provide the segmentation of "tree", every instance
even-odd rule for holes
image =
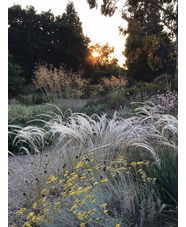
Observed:
[[[90,61],[95,65],[98,67],[105,66],[105,67],[118,66],[118,61],[114,55],[114,47],[109,46],[109,45],[107,42],[105,45],[101,45],[98,43],[95,44],[90,46],[89,49],[90,53],[91,53],[90,57]],[[91,54],[96,53],[97,53],[97,56],[94,56]]]
[[[150,82],[157,76],[165,72],[167,68],[167,63],[169,58],[169,54],[171,47],[171,43],[169,38],[167,34],[163,30],[163,26],[160,19],[160,14],[157,8],[152,11],[151,4],[144,3],[145,5],[138,3],[138,5],[128,2],[128,9],[127,13],[123,11],[123,16],[128,22],[128,29],[122,32],[125,34],[128,34],[126,41],[125,49],[124,53],[127,58],[126,64],[129,70],[130,75],[134,78],[138,80],[142,80]]]
[[[66,11],[60,16],[55,17],[51,11],[51,10],[37,14],[34,7],[30,6],[25,9],[23,9],[18,5],[11,6],[8,11],[9,15],[9,19],[8,23],[9,27],[9,35],[8,39],[10,52],[14,55],[15,63],[20,65],[24,71],[24,75],[28,84],[32,82],[34,68],[38,63],[43,64],[52,65],[55,67],[59,68],[62,63],[67,69],[71,69],[75,71],[81,68],[87,67],[86,59],[89,54],[88,47],[90,40],[83,34],[81,22],[75,9],[73,3],[69,2],[67,5]]]
[[[55,37],[53,45],[53,51],[56,55],[55,60],[56,64],[54,64],[58,67],[62,62],[66,67],[68,69],[72,68],[75,71],[86,66],[86,59],[89,54],[88,47],[90,40],[88,37],[84,36],[82,28],[82,24],[78,15],[72,2],[68,2],[65,12],[66,13],[63,13],[61,17],[59,15],[56,19],[56,22],[57,28],[54,35]]]
[[[15,96],[20,92],[22,87],[23,87],[25,80],[21,75],[22,75],[23,71],[20,66],[14,63],[13,59],[13,55],[9,53],[8,54],[8,92],[9,98]]]
[[[161,69],[162,62],[157,54],[159,52],[165,52],[166,49],[169,55],[170,54],[171,44],[166,47],[165,40],[168,41],[167,44],[170,43],[170,40],[175,40],[174,50],[176,55],[177,53],[178,24],[178,20],[177,16],[178,10],[178,1],[176,0],[127,0],[122,9],[122,17],[129,22],[128,25],[128,30],[126,31],[120,28],[120,31],[124,34],[130,34],[126,45],[130,46],[134,45],[138,51],[136,54],[136,61],[140,54],[141,56],[141,60],[146,58],[149,66],[153,71],[159,67]],[[117,4],[118,0],[103,0],[101,7],[101,13],[104,15],[112,16],[117,8]],[[91,8],[97,7],[97,0],[86,0]],[[152,56],[152,51],[150,50],[147,51],[147,46],[151,46],[149,45],[152,44],[157,44],[154,50],[156,56]],[[132,64],[130,55],[126,55],[128,62]],[[163,34],[161,26],[168,29]],[[142,49],[139,45],[144,45],[145,47],[142,54]],[[148,28],[147,32],[145,37],[145,27]],[[125,54],[127,54],[129,50],[125,50]],[[175,77],[177,74],[177,68],[175,71]],[[165,61],[170,61],[170,57],[169,60],[165,59]],[[143,32],[139,31],[140,28]],[[153,30],[154,29],[154,33],[151,33]],[[169,37],[169,42],[167,38],[167,37]],[[134,49],[130,51],[136,51]],[[159,33],[156,32],[159,30]],[[134,30],[132,33],[132,29]]]
[[[146,6],[146,4],[151,4],[151,9],[154,10],[154,9],[158,10],[161,14],[161,20],[162,24],[168,28],[170,30],[167,32],[171,33],[176,36],[178,35],[178,0],[127,0],[124,4],[122,10],[122,12],[127,10],[128,12],[128,7],[129,5],[136,6],[139,4],[143,4],[143,6]],[[118,8],[116,4],[120,1],[118,0],[103,0],[103,2],[101,5],[101,13],[106,16],[112,16]],[[86,0],[89,5],[91,9],[96,7],[97,9],[98,4],[98,0]]]
[[[99,83],[100,79],[104,77],[107,78],[111,78],[111,76],[115,76],[116,77],[119,75],[124,74],[122,69],[119,67],[117,58],[114,55],[114,47],[111,46],[107,43],[103,45],[101,45],[98,43],[95,44],[90,46],[89,49],[90,53],[91,53],[88,58],[88,61],[90,66],[90,70],[89,74],[92,79],[91,83],[96,84],[94,83]]]
[[[9,33],[8,37],[9,51],[13,54],[15,62],[21,66],[24,71],[24,75],[28,84],[31,80],[32,71],[34,68],[35,62],[42,57],[43,38],[41,35],[41,28],[39,22],[39,15],[36,14],[34,7],[30,6],[23,10],[20,5],[15,5],[10,7],[8,11],[8,27],[9,25],[8,32]]]
[[[176,46],[174,40],[177,36],[177,26],[176,9],[174,13],[173,7],[176,1],[156,1],[156,2],[149,0],[128,0],[122,13],[122,17],[128,21],[128,30],[124,31],[124,35],[128,33],[127,39],[129,40],[133,33],[138,41],[140,46],[136,47],[141,51],[136,51],[138,56],[136,57],[140,58],[139,52],[142,54],[144,51],[146,54],[147,64],[153,72],[151,75],[157,75],[167,71],[171,74],[177,74],[176,62],[171,56],[176,50]],[[126,42],[125,54],[129,60],[130,58],[127,54],[129,48]],[[131,31],[130,27],[135,26],[136,24],[138,28],[135,32]],[[170,70],[170,61],[172,66],[174,64],[174,71]],[[169,30],[165,32],[165,25]],[[129,64],[130,60],[126,62]]]

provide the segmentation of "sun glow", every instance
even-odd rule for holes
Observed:
[[[92,53],[93,58],[94,57],[98,57],[99,55],[99,53],[95,51],[95,52]]]

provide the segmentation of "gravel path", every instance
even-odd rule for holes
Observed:
[[[42,183],[48,178],[51,173],[55,174],[59,168],[62,168],[61,165],[62,162],[61,157],[50,149],[47,151],[39,155],[37,154],[31,155],[27,155],[9,156],[8,159],[9,172],[8,173],[8,222],[9,222],[8,226],[14,225],[20,227],[21,227],[26,220],[26,213],[23,217],[15,215],[18,210],[22,207],[28,207],[29,212],[29,207],[33,202],[38,190],[41,191],[44,184]]]

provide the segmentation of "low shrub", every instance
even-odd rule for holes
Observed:
[[[159,93],[165,92],[165,90],[156,85],[152,83],[136,83],[135,86],[132,87],[127,89],[125,92],[126,97],[128,97],[130,101],[138,101],[142,102],[149,99],[152,95],[155,95]]]
[[[34,118],[39,114],[43,113],[47,113],[49,110],[49,109],[48,105],[39,105],[29,106],[18,104],[14,105],[14,104],[8,106],[8,124],[10,125],[14,125],[25,126],[29,123],[27,122],[31,120]]]
[[[151,101],[161,108],[164,113],[170,114],[174,116],[177,116],[178,112],[178,96],[177,92],[175,92],[167,91],[166,94],[164,94],[158,95],[160,94],[151,97]]]
[[[49,101],[46,96],[42,95],[44,94],[33,92],[35,93],[24,95],[19,95],[18,99],[21,104],[24,105],[28,106],[31,105],[38,105],[46,103]]]
[[[94,85],[88,84],[85,89],[85,92],[83,96],[82,97],[94,99],[95,98],[97,98],[106,94],[105,90],[104,90],[102,85],[100,84],[92,84]]]
[[[87,104],[84,109],[91,109],[91,105],[95,106],[93,107],[98,107],[109,112],[111,110],[118,110],[120,107],[129,106],[130,102],[143,102],[150,99],[150,97],[157,94],[161,94],[164,90],[159,88],[159,87],[151,83],[138,83],[134,86],[129,88],[122,87],[124,88],[119,88],[111,90],[108,94],[103,97],[99,97],[97,100]],[[104,112],[99,111],[103,114]]]

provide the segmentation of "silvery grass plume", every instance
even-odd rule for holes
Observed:
[[[67,155],[70,151],[74,156],[94,150],[101,155],[113,158],[113,152],[117,150],[124,153],[131,148],[140,147],[148,151],[157,162],[159,161],[158,155],[154,150],[154,144],[160,143],[171,146],[175,148],[177,147],[176,137],[177,135],[177,119],[170,115],[165,115],[151,102],[145,102],[142,106],[136,109],[136,116],[126,119],[121,119],[117,118],[117,113],[115,112],[112,119],[108,119],[105,115],[99,116],[95,114],[88,116],[86,114],[78,113],[73,113],[69,110],[63,114],[59,108],[55,107],[58,112],[59,113],[53,112],[44,116],[49,118],[46,120],[39,120],[44,123],[44,127],[40,128],[35,126],[28,126],[19,130],[15,138],[18,142],[16,143],[25,142],[35,151],[40,152],[45,145],[45,138],[49,138],[50,142],[49,143],[54,145],[56,150],[57,150],[63,155]],[[28,149],[25,151],[29,152]],[[172,135],[174,139],[171,138]]]
[[[63,153],[70,149],[75,148],[81,150],[97,150],[97,152],[102,152],[107,150],[107,157],[109,151],[118,150],[121,152],[124,152],[131,147],[141,147],[147,149],[151,154],[156,161],[158,161],[158,158],[151,145],[147,142],[147,137],[149,134],[148,130],[144,128],[142,124],[135,124],[139,119],[135,117],[123,120],[124,119],[117,119],[117,113],[115,112],[112,119],[107,119],[106,115],[102,115],[100,118],[98,115],[93,115],[90,117],[84,114],[80,113],[72,113],[69,117],[65,118],[58,116],[50,120],[45,124],[45,128],[47,132],[54,141],[56,141],[56,145],[57,149],[62,151]],[[110,156],[113,158],[113,155]]]
[[[21,143],[24,143],[29,145],[35,152],[39,153],[44,147],[44,138],[46,133],[43,129],[36,126],[28,126],[21,128],[17,133],[17,134],[14,139],[13,144],[19,145],[17,144]],[[29,151],[25,146],[21,146],[20,149],[23,149],[27,152],[25,153],[29,153]]]
[[[139,103],[142,105],[140,107],[136,108],[135,113],[136,111],[136,116],[141,117],[141,121],[144,124],[149,121],[154,128],[155,132],[153,132],[154,136],[159,139],[159,143],[170,146],[177,150],[178,140],[178,119],[174,116],[168,114],[164,114],[162,108],[152,102],[148,101],[147,101],[143,103]]]
[[[146,149],[153,157],[158,162],[158,156],[154,150],[154,144],[159,143],[177,148],[176,140],[177,130],[177,119],[170,115],[164,115],[153,103],[147,102],[142,107],[136,109],[137,113],[135,117],[125,119],[118,119],[116,113],[114,114],[112,119],[108,119],[105,115],[99,116],[94,114],[90,117],[84,114],[78,113],[70,113],[70,116],[64,119],[64,116],[57,115],[57,118],[53,118],[49,121],[45,125],[49,133],[58,140],[57,147],[62,150],[65,148],[69,149],[73,147],[80,148],[79,150],[86,150],[97,149],[98,152],[106,151],[107,153],[116,150],[125,151],[132,147],[141,147]],[[174,139],[170,139],[170,132],[169,133],[169,138],[167,138],[166,133],[168,130],[174,132]]]

